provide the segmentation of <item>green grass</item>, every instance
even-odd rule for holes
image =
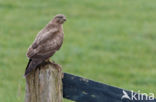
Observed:
[[[52,59],[63,66],[63,71],[98,81],[125,89],[132,90],[156,94],[156,79],[155,81],[156,73],[156,11],[155,0],[91,0],[41,0],[0,0],[0,71],[0,101],[5,102],[23,102],[25,93],[25,79],[22,77],[28,60],[25,55],[27,49],[34,39],[36,35],[56,14],[61,13],[65,14],[67,18],[67,21],[64,25],[65,38],[63,46],[59,52],[58,51]],[[70,102],[72,101],[66,100],[64,102]]]

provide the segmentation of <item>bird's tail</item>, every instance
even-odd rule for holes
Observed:
[[[29,59],[29,61],[25,70],[25,72],[24,76],[26,77],[29,73],[35,69],[36,69],[37,66],[43,62],[43,60],[39,59]]]

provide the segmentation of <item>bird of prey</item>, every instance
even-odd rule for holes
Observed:
[[[28,49],[27,54],[28,59],[29,57],[29,61],[26,68],[25,72],[25,76],[26,76],[32,71],[40,64],[44,61],[49,59],[52,55],[53,56],[56,51],[59,50],[63,42],[64,35],[63,28],[63,24],[66,20],[66,17],[64,15],[60,14],[58,14],[38,33],[33,43]]]

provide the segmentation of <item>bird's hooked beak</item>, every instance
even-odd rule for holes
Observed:
[[[64,16],[63,20],[66,21],[66,18]]]

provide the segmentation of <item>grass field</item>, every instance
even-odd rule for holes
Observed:
[[[156,94],[156,46],[156,0],[83,0],[14,0],[0,0],[0,71],[0,102],[24,102],[25,88],[25,79],[22,77],[28,60],[25,55],[27,49],[34,39],[36,35],[56,14],[61,13],[65,14],[67,18],[67,21],[64,25],[65,38],[63,46],[60,51],[56,53],[52,59],[63,66],[63,71],[105,83],[111,85],[130,90],[132,90]],[[70,102],[72,101],[66,100],[64,102]]]

